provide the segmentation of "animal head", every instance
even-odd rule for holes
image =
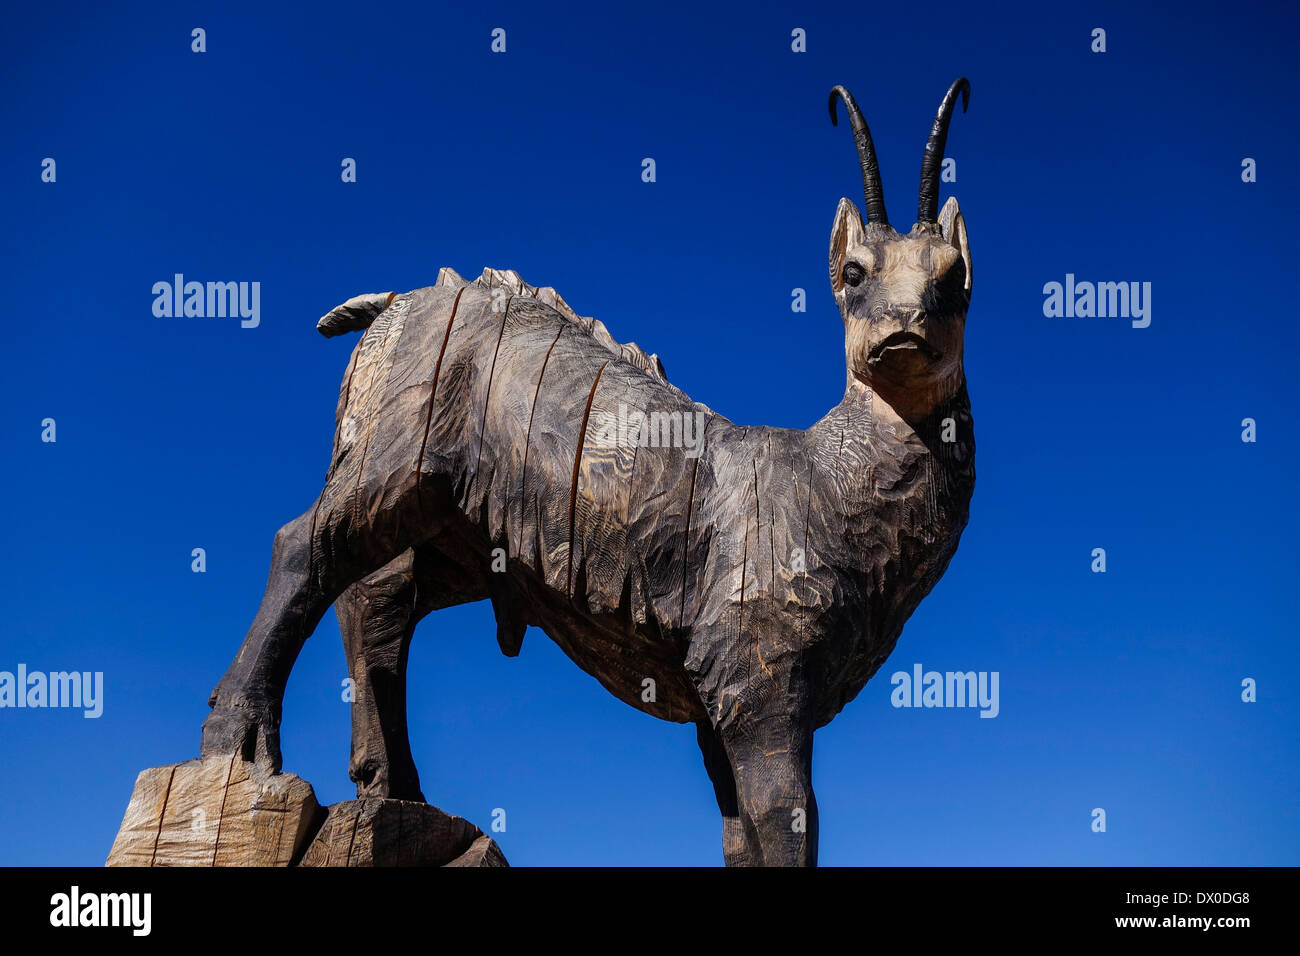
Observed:
[[[937,214],[940,175],[950,116],[960,93],[964,112],[969,100],[969,82],[963,77],[954,82],[941,102],[923,152],[917,221],[905,236],[889,224],[871,134],[851,94],[842,85],[832,88],[829,105],[832,123],[837,125],[836,100],[842,97],[848,112],[862,171],[867,219],[865,223],[851,200],[840,199],[831,234],[829,262],[832,290],[845,325],[846,360],[849,376],[873,390],[909,422],[922,419],[961,388],[964,330],[972,283],[971,261],[966,227],[955,197]]]

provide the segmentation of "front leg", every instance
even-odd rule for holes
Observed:
[[[705,766],[714,788],[716,801],[723,818],[723,852],[725,865],[729,867],[752,866],[761,862],[761,855],[757,842],[748,832],[740,812],[735,779],[728,756],[720,736],[706,720],[697,723],[697,741],[704,759]]]
[[[811,781],[812,731],[811,721],[801,714],[774,713],[758,719],[741,719],[719,730],[734,776],[736,794],[747,845],[757,848],[757,858],[751,862],[767,866],[815,866],[817,861],[818,813]]]
[[[809,662],[796,634],[783,624],[780,615],[753,603],[747,605],[743,630],[737,613],[734,624],[726,617],[712,628],[695,628],[685,663],[715,734],[722,745],[731,775],[738,821],[743,832],[745,861],[756,866],[815,866],[817,861],[818,815],[811,780],[812,749],[816,688],[809,678],[818,671]],[[728,809],[719,790],[719,802],[725,817]],[[729,845],[736,849],[741,843],[729,835]]]

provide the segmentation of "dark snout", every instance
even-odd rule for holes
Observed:
[[[882,386],[886,381],[903,388],[917,388],[948,374],[961,363],[963,314],[935,313],[914,305],[887,309],[872,317],[863,355],[871,379]]]
[[[888,310],[873,322],[873,342],[868,354],[868,360],[877,361],[888,355],[901,355],[913,352],[919,360],[936,361],[942,357],[942,350],[935,334],[935,322],[925,310],[917,308]]]

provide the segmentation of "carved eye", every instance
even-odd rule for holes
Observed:
[[[845,264],[842,270],[842,278],[845,285],[857,287],[867,275],[862,266],[855,262],[850,261]]]

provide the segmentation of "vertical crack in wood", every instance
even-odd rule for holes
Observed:
[[[421,481],[423,464],[436,396],[442,362],[457,313],[459,304],[464,291],[463,286],[455,297],[434,371],[422,440],[416,462],[415,483],[418,507],[422,515],[424,512],[424,499]]]
[[[742,570],[740,586],[740,598],[738,612],[738,638],[743,636],[743,616],[746,587],[749,533],[748,514],[746,514],[746,527],[742,552]],[[754,490],[757,496],[757,477],[755,470]],[[757,497],[756,498],[756,509],[757,507]]]
[[[774,521],[774,509],[769,501],[769,543],[770,573],[768,597],[770,601],[777,601],[775,580],[774,537],[773,527]],[[761,534],[761,498],[759,492],[759,481],[757,473],[757,458],[754,462],[755,484],[755,515],[756,549],[759,544],[757,539]],[[762,632],[755,635],[754,644],[759,664],[770,680],[774,675],[764,659],[762,651]],[[782,638],[782,644],[787,635],[783,634],[770,636]],[[756,580],[758,577],[758,572],[756,567]],[[768,462],[772,461],[769,454]]]
[[[692,462],[692,467],[690,489],[688,495],[688,504],[683,541],[683,577],[682,582],[681,605],[679,616],[679,629],[684,628],[684,614],[689,567],[690,552],[690,542],[689,538],[693,509],[693,504],[698,466],[700,459],[698,455]],[[701,455],[705,444],[705,437],[709,425],[712,421],[712,417],[706,421],[701,433],[700,440]]]
[[[479,441],[474,470],[470,480],[477,481],[481,459],[483,445],[488,422],[488,412],[492,387],[499,350],[510,311],[515,296],[511,296],[505,308],[491,364],[480,425]]]
[[[770,573],[769,586],[772,590],[774,600],[776,596],[775,572],[774,509],[774,505],[770,500],[769,505],[769,543]],[[768,442],[768,461],[772,463],[771,444],[771,439],[769,435]],[[757,499],[757,484],[756,486],[756,501]]]
[[[170,771],[167,785],[160,813],[152,852],[149,866],[153,867],[156,860],[158,846],[160,838],[176,770],[174,764]]]
[[[575,535],[575,516],[578,478],[589,417],[596,389],[604,370],[610,364],[606,362],[599,369],[590,390],[578,438],[572,475],[569,517],[569,545],[566,590],[571,601],[572,599],[572,581]]]
[[[352,851],[354,846],[356,834],[365,805],[363,801],[358,801],[355,806],[354,811],[351,831],[343,866],[347,867],[351,865],[350,863]]]
[[[811,505],[811,490],[813,470],[811,455],[808,462],[807,491],[805,505],[805,523],[803,539],[802,556],[804,567],[802,573],[801,582],[806,585],[810,557],[808,553],[808,545]],[[800,595],[799,600],[800,606],[799,621],[800,647],[803,648],[806,637],[806,618],[808,609],[806,600]]]
[[[534,495],[534,543],[537,564],[536,573],[545,580],[546,572],[544,543],[542,533],[542,519],[540,511],[540,501],[537,495]]]
[[[372,417],[367,419],[365,428],[366,436],[358,463],[358,473],[348,509],[352,526],[355,529],[360,526],[360,500],[367,454],[374,433],[373,410]],[[388,340],[392,334],[394,322],[390,321],[384,326],[382,339],[376,348],[375,362],[382,362],[385,358],[385,350]],[[392,365],[390,361],[384,385],[377,393],[381,396],[387,392],[387,386],[392,374]]]
[[[845,658],[834,684],[838,684],[842,680],[852,665],[853,656],[862,637],[861,631],[855,631],[849,651]],[[835,462],[831,472],[832,477],[838,479],[841,464],[844,441],[844,433],[842,429],[841,434],[841,441]]]
[[[774,600],[776,596],[775,573],[774,515],[774,505],[770,500],[769,505],[769,549],[770,569],[769,586]],[[771,439],[770,434],[767,441],[767,460],[769,468],[774,467],[771,449]],[[756,506],[758,502],[758,487],[756,465],[755,461],[756,497]],[[761,509],[759,515],[761,516]]]
[[[520,489],[520,527],[515,555],[522,555],[522,545],[523,529],[525,522],[524,512],[525,508],[524,503],[527,487],[526,481],[528,461],[531,441],[531,431],[543,378],[552,352],[566,326],[562,324],[545,356],[538,378],[529,418],[525,440],[525,448],[522,465]],[[541,563],[539,554],[538,563],[540,568]]]
[[[211,866],[215,867],[218,854],[224,816],[224,811],[234,764],[239,757],[238,752],[232,754],[228,768],[219,812],[216,837],[214,843],[213,856]]]
[[[624,594],[628,595],[627,606],[627,618],[624,624],[629,635],[635,632],[637,615],[635,602],[631,599],[634,576],[638,572],[642,583],[641,594],[647,621],[658,617],[648,588],[643,585],[648,579],[644,556],[633,549],[634,561],[623,561],[622,579],[619,584],[619,603],[621,607]],[[632,490],[635,486],[640,448],[640,442],[632,442],[632,461],[626,476],[626,493],[620,495],[618,525],[621,529],[621,550],[625,555],[628,550],[631,522]],[[616,470],[619,451],[622,447],[624,436],[616,433],[614,440],[614,465]],[[617,421],[614,430],[618,431]]]

